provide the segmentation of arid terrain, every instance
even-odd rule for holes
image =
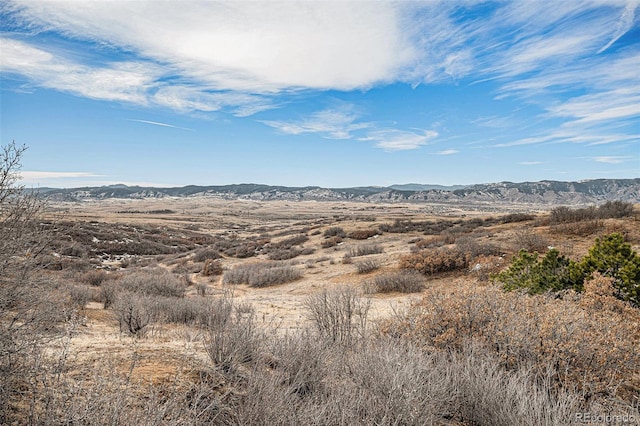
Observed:
[[[467,206],[341,202],[229,201],[212,197],[166,198],[133,200],[114,199],[48,203],[41,220],[50,242],[40,255],[38,278],[47,289],[48,303],[63,311],[57,336],[46,341],[24,368],[42,377],[24,380],[24,399],[13,403],[7,422],[55,423],[64,419],[93,424],[84,417],[100,406],[98,423],[182,424],[187,423],[257,424],[306,422],[315,415],[326,417],[317,424],[335,424],[335,413],[318,414],[337,396],[326,381],[342,380],[342,374],[355,375],[355,386],[383,386],[378,395],[353,394],[377,405],[399,392],[388,413],[349,414],[342,423],[423,424],[426,418],[433,424],[553,424],[575,418],[578,409],[638,417],[637,408],[640,394],[638,308],[618,300],[594,313],[584,307],[588,297],[565,291],[563,297],[504,292],[493,277],[508,266],[520,249],[543,254],[553,248],[578,263],[597,238],[618,232],[636,253],[640,248],[640,216],[638,211],[608,218],[596,215],[558,222],[554,215],[573,211],[526,205]],[[387,341],[390,337],[412,343],[409,352],[423,350],[424,364],[438,370],[463,366],[491,373],[475,386],[503,387],[510,395],[500,395],[483,410],[498,410],[485,418],[460,407],[471,400],[429,405],[429,417],[391,412],[414,403],[405,393],[415,378],[403,383],[402,374],[418,374],[399,365],[386,372],[396,383],[364,385],[362,376],[328,371],[327,359],[341,359],[353,369],[364,368],[359,364],[394,363]],[[306,354],[304,345],[318,349],[316,354],[301,358],[291,382],[268,382],[287,358]],[[527,419],[505,416],[498,404],[506,398],[543,413]],[[556,395],[545,401],[520,401],[542,391]],[[351,347],[355,355],[335,355],[335,344]],[[255,340],[260,340],[245,358],[236,352]],[[263,393],[285,392],[285,400],[270,401]],[[375,359],[366,360],[372,352],[358,347],[379,344]],[[216,330],[217,313],[229,312],[222,328]],[[153,420],[143,413],[150,409],[167,411]],[[310,393],[312,411],[298,407]],[[321,382],[326,396],[312,396]],[[276,414],[286,406],[298,413]],[[598,319],[605,329],[591,330]],[[265,370],[257,380],[250,371]],[[459,391],[439,390],[450,397]],[[558,351],[561,340],[568,347]]]

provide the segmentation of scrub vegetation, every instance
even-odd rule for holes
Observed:
[[[597,206],[559,207],[535,213],[514,207],[498,214],[470,206],[465,214],[425,213],[423,207],[378,204],[249,202],[198,199],[199,207],[184,207],[189,200],[144,200],[125,206],[105,200],[91,205],[47,202],[17,184],[23,148],[11,143],[0,154],[0,424],[219,425],[281,424],[408,425],[574,425],[579,412],[640,418],[640,256],[640,217],[634,204],[613,201]]]

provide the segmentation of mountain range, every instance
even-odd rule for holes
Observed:
[[[634,179],[599,179],[574,182],[548,181],[514,183],[504,182],[463,186],[449,186],[414,184],[394,185],[387,187],[378,187],[374,186],[343,188],[324,188],[315,186],[299,187],[275,186],[256,184],[240,184],[217,186],[188,186],[167,188],[118,185],[64,189],[52,188],[38,188],[41,195],[51,200],[60,201],[79,201],[88,199],[181,197],[206,196],[224,199],[242,199],[263,201],[276,200],[302,201],[306,200],[327,201],[396,202],[475,203],[524,203],[554,205],[568,205],[595,204],[609,200],[617,200],[640,203],[640,178]]]

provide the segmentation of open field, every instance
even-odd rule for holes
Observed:
[[[10,402],[6,422],[58,423],[64,419],[93,424],[82,417],[101,406],[96,423],[193,424],[295,424],[321,418],[317,424],[554,424],[573,422],[580,411],[638,418],[640,392],[639,310],[625,302],[606,299],[606,293],[564,293],[563,297],[503,292],[491,275],[505,269],[520,249],[545,253],[552,246],[576,262],[585,256],[597,237],[619,232],[635,251],[640,250],[640,217],[637,209],[626,217],[586,218],[554,223],[553,215],[527,206],[464,206],[330,202],[232,201],[205,198],[110,200],[49,204],[41,220],[50,238],[39,259],[38,286],[46,292],[46,303],[55,308],[56,335],[24,358],[24,377],[16,378],[20,397]],[[494,401],[476,400],[486,389],[495,389]],[[517,411],[500,404],[520,404]]]

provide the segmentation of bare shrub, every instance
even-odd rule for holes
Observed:
[[[150,308],[153,303],[150,296],[127,292],[123,292],[118,295],[113,306],[113,310],[115,314],[119,324],[121,332],[125,332],[136,336],[140,336],[144,334],[144,329],[148,326],[152,319],[152,313]]]
[[[204,265],[201,272],[203,276],[217,276],[223,274],[223,270],[222,263],[218,260],[214,260],[210,258],[204,261]]]
[[[123,290],[148,295],[152,295],[170,297],[183,297],[186,290],[184,283],[177,277],[173,274],[162,269],[156,268],[152,269],[136,270],[125,275],[118,281]]]
[[[415,270],[425,275],[431,275],[439,273],[447,272],[466,269],[468,266],[468,260],[466,255],[458,249],[450,248],[440,248],[436,249],[427,249],[401,257],[399,264],[400,268],[405,269],[410,269]]]
[[[599,217],[603,219],[608,218],[619,218],[630,217],[634,215],[634,210],[633,203],[620,201],[608,201],[598,207],[597,212]]]
[[[305,300],[305,306],[313,326],[322,338],[332,342],[343,344],[350,344],[354,338],[364,336],[366,328],[367,317],[370,306],[370,301],[364,300],[356,290],[350,287],[340,287],[329,291],[325,290],[309,297]]]
[[[536,216],[532,214],[520,213],[512,213],[503,216],[499,218],[500,222],[507,224],[508,223],[514,223],[535,220]]]
[[[309,240],[308,235],[302,234],[300,235],[294,236],[278,242],[270,244],[272,247],[278,249],[288,249],[294,246],[300,245]]]
[[[337,236],[333,236],[321,242],[321,247],[324,248],[328,248],[333,247],[337,245],[343,241],[341,237]]]
[[[420,239],[415,242],[416,247],[420,249],[425,248],[429,248],[440,247],[445,245],[452,244],[457,240],[451,233],[447,232],[445,234],[439,235],[428,236]]]
[[[205,262],[208,260],[216,260],[222,258],[218,251],[214,248],[205,248],[197,251],[194,256],[193,259],[194,262]]]
[[[355,263],[356,268],[358,273],[363,274],[371,272],[380,268],[380,262],[374,259],[367,259]]]
[[[84,309],[88,302],[92,300],[93,296],[91,289],[86,286],[82,285],[70,285],[68,290],[71,301],[78,309]]]
[[[540,235],[533,232],[527,231],[518,231],[514,236],[513,250],[517,252],[523,249],[527,251],[532,253],[534,252],[543,253],[547,251],[550,245],[547,239]]]
[[[116,300],[121,289],[120,285],[114,282],[108,282],[100,287],[99,299],[104,305],[105,310],[112,307]]]
[[[19,147],[12,143],[0,149],[0,384],[0,424],[5,424],[10,412],[11,401],[22,392],[21,383],[25,375],[33,366],[26,364],[26,355],[39,353],[44,342],[59,334],[58,324],[67,317],[68,308],[64,305],[61,296],[50,289],[40,275],[40,271],[48,266],[53,259],[45,259],[46,251],[51,239],[52,224],[42,220],[41,216],[45,206],[35,192],[31,192],[18,184],[21,158],[27,147]]]
[[[60,252],[61,255],[66,256],[80,258],[86,258],[89,253],[88,249],[82,244],[73,244],[68,246],[61,249]]]
[[[467,258],[474,258],[481,255],[486,256],[495,255],[499,255],[501,252],[500,248],[493,244],[489,243],[481,243],[475,238],[467,236],[463,236],[458,238],[455,240],[456,248],[467,256]]]
[[[157,297],[147,300],[148,304],[147,309],[149,313],[150,321],[157,323],[167,323],[182,324],[194,326],[207,326],[210,318],[211,311],[217,307],[210,299],[202,298],[185,298],[179,299],[163,297]]]
[[[205,343],[205,348],[209,357],[216,367],[224,372],[232,372],[241,364],[247,363],[255,359],[259,354],[260,342],[260,336],[256,328],[253,310],[243,310],[234,309],[234,304],[230,294],[225,294],[224,296],[216,299],[210,311],[211,315],[208,322],[208,331]]]
[[[308,255],[313,253],[315,251],[311,248],[304,248],[293,247],[285,249],[277,249],[273,251],[269,252],[268,257],[271,260],[287,260],[292,259],[301,255]]]
[[[514,292],[505,293],[492,286],[468,286],[445,290],[437,288],[428,290],[424,299],[412,307],[406,316],[389,322],[381,328],[386,333],[405,336],[434,350],[461,351],[474,341],[493,352],[509,370],[532,367],[541,377],[549,372],[548,367],[554,366],[550,380],[555,390],[569,390],[576,387],[594,397],[598,395],[606,401],[610,398],[620,398],[629,402],[638,397],[636,372],[640,361],[640,353],[633,349],[640,344],[640,335],[637,328],[640,313],[628,304],[614,298],[611,280],[606,283],[586,284],[583,298],[568,291],[563,299],[548,295],[530,296]]]
[[[289,265],[285,265],[283,266],[276,266],[267,268],[255,273],[250,276],[248,284],[252,287],[263,287],[287,283],[293,281],[297,280],[302,277],[302,272],[298,269]]]
[[[416,271],[410,270],[402,270],[378,275],[371,280],[364,283],[364,288],[367,293],[386,293],[393,292],[410,293],[419,292],[423,290],[425,286],[425,279],[423,275]]]
[[[349,257],[356,257],[382,253],[384,251],[382,246],[375,244],[360,244],[354,247],[350,247],[347,253]]]
[[[355,230],[350,232],[347,236],[352,239],[360,240],[364,240],[372,237],[376,235],[378,235],[379,231],[375,229],[366,229],[362,230]]]
[[[226,271],[223,277],[223,284],[247,284],[253,287],[262,287],[287,283],[298,279],[302,277],[302,272],[297,268],[285,263],[277,262],[265,262],[251,264],[239,265],[230,270]]]
[[[323,234],[325,238],[326,237],[328,238],[331,237],[337,237],[342,238],[346,237],[346,233],[342,227],[334,226],[336,227],[331,227],[325,230]]]
[[[590,221],[598,218],[597,210],[593,206],[585,208],[574,209],[564,206],[560,206],[551,210],[550,215],[550,224],[555,225],[565,223],[570,223],[584,221]]]
[[[553,231],[569,235],[580,236],[584,237],[591,236],[604,230],[604,222],[599,219],[594,219],[590,220],[586,220],[574,222],[565,223],[554,226],[552,228]]]
[[[105,271],[101,269],[94,269],[81,274],[77,278],[79,282],[88,284],[92,286],[100,286],[103,282],[109,278],[109,274]]]

